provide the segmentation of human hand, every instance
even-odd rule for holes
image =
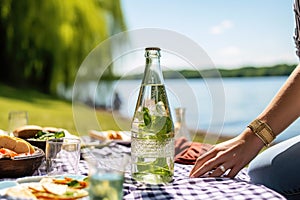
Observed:
[[[199,177],[211,172],[208,176],[214,177],[218,177],[224,174],[229,169],[229,173],[225,176],[232,178],[244,167],[257,155],[264,145],[262,141],[247,127],[243,133],[236,137],[227,141],[220,143],[216,145],[209,151],[203,155],[198,158],[193,168],[190,173],[190,177]]]

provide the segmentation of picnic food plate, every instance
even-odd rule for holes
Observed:
[[[102,131],[90,130],[88,133],[90,137],[101,141],[104,142],[105,142],[109,141],[121,144],[128,145],[131,143],[131,132],[129,131],[113,131],[115,130]]]
[[[88,200],[89,198],[88,196],[87,185],[81,183],[85,183],[86,176],[78,175],[61,175],[59,176],[36,176],[20,178],[15,181],[4,181],[0,183],[0,197],[15,199],[36,199],[36,197],[40,198],[53,199],[73,199]],[[11,196],[6,195],[10,194]]]

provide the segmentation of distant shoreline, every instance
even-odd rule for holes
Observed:
[[[259,66],[261,67],[247,66],[233,69],[215,68],[206,69],[202,70],[197,70],[193,69],[193,70],[188,69],[176,70],[171,70],[163,71],[164,79],[179,79],[186,78],[190,79],[197,78],[215,78],[220,77],[224,78],[229,77],[235,78],[234,77],[259,77],[282,76],[288,76],[295,68],[298,64],[279,64],[271,66]],[[135,79],[141,79],[144,74],[132,74],[121,78],[124,79],[130,80]],[[120,79],[121,77],[116,77],[116,79]]]

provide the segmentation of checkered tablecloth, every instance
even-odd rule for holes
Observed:
[[[175,173],[174,180],[172,183],[165,185],[156,185],[140,184],[131,179],[131,178],[127,173],[126,176],[124,186],[124,199],[185,199],[189,200],[191,199],[228,200],[260,199],[261,200],[271,200],[286,199],[274,191],[260,185],[255,185],[248,182],[248,177],[244,169],[235,179],[223,178],[189,178],[188,176],[191,166],[175,164]]]
[[[229,200],[248,200],[252,199],[263,200],[272,200],[285,199],[284,197],[272,190],[262,185],[256,185],[251,183],[247,174],[247,170],[243,169],[234,179],[224,178],[189,178],[189,173],[192,167],[191,165],[184,165],[176,163],[175,166],[174,181],[165,185],[162,184],[156,185],[145,184],[139,183],[132,179],[128,170],[125,173],[125,179],[123,191],[124,191],[124,195],[123,199],[147,199],[151,200],[170,199],[185,199],[192,200],[190,199]],[[115,144],[111,144],[108,146],[100,149],[96,148],[92,152],[95,157],[100,157],[101,155],[110,154],[126,153],[130,154],[130,149],[131,148]],[[79,166],[79,173],[86,176],[88,172],[88,166],[85,160],[81,160]],[[36,173],[35,175],[40,175],[44,173],[42,166]],[[63,168],[66,173],[68,173],[69,167],[64,164]],[[7,180],[9,179],[0,179],[0,181]]]
[[[125,172],[124,193],[124,199],[147,199],[151,200],[174,199],[185,199],[189,200],[193,199],[226,200],[248,200],[252,199],[259,200],[272,200],[285,199],[284,197],[272,190],[264,186],[260,185],[251,184],[250,180],[247,174],[247,170],[243,169],[234,179],[226,178],[189,178],[189,173],[193,165],[184,165],[176,163],[175,166],[174,178],[173,182],[165,185],[161,184],[157,185],[145,184],[139,183],[132,179],[129,172]],[[111,144],[109,147],[105,147],[101,149],[97,149],[93,150],[93,154],[97,157],[102,155],[114,153],[116,154],[124,152],[130,153],[130,148],[115,144]]]

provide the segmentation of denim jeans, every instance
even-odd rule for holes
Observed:
[[[288,199],[300,199],[300,135],[279,143],[269,148],[260,154],[254,159],[249,163],[248,173],[250,177],[252,182],[256,184],[262,184],[282,194]]]

